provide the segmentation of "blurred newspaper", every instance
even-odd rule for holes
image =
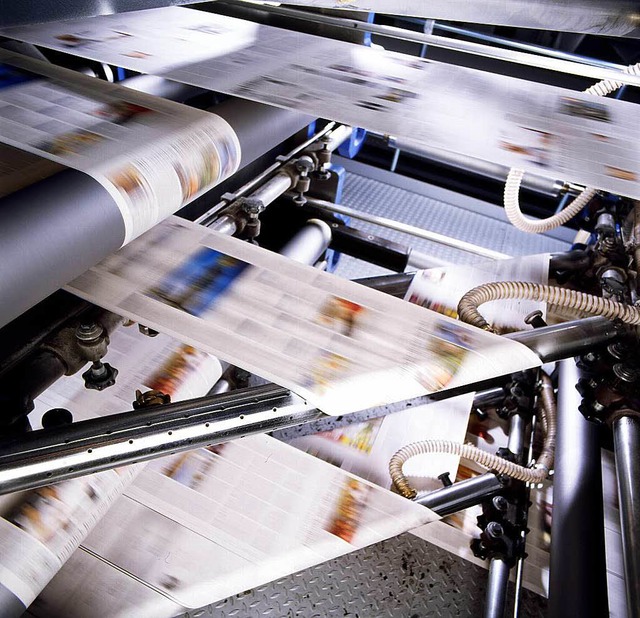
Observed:
[[[19,615],[11,612],[22,605],[22,610],[31,603],[145,465],[138,464],[66,481],[36,490],[0,497],[0,611],[3,616]],[[86,389],[80,375],[61,379],[36,400],[36,407],[29,419],[37,426],[44,412],[53,408],[67,408],[77,420],[130,409],[136,389],[160,389],[176,400],[204,395],[222,373],[218,359],[162,335],[154,340],[121,328],[113,334],[107,359],[119,369],[118,384],[103,392]]]
[[[327,414],[340,415],[488,379],[540,365],[539,357],[522,345],[309,267],[242,241],[212,231],[173,216],[70,283],[66,289],[91,302],[176,337],[233,364],[291,389]]]
[[[555,180],[559,178],[640,199],[640,154],[636,146],[640,135],[634,103],[595,97],[565,89],[401,54],[374,47],[362,46],[181,7],[165,8],[3,29],[3,35],[75,55],[209,89],[361,127],[406,141],[523,169]],[[523,2],[521,12],[529,11]],[[304,50],[302,56],[291,50]]]
[[[470,266],[449,266],[418,271],[414,277],[405,297],[409,301],[456,319],[458,303],[464,294],[476,286],[495,281],[524,281],[544,284],[548,283],[549,254],[541,254],[512,259],[479,262]],[[500,332],[520,331],[529,328],[524,321],[524,317],[537,309],[546,314],[546,303],[522,300],[503,300],[485,304],[482,309],[482,315]]]
[[[125,224],[125,244],[235,172],[240,162],[240,146],[235,133],[225,120],[214,114],[155,97],[0,49],[0,140],[21,154],[15,163],[0,164],[0,196],[19,187],[24,181],[24,171],[34,180],[44,177],[65,166],[85,172],[102,184],[109,192],[121,211]]]

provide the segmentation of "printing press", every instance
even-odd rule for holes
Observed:
[[[445,406],[450,397],[470,396],[472,403],[460,441],[414,436],[387,461],[392,493],[447,518],[475,508],[468,553],[489,572],[481,581],[482,598],[467,603],[459,598],[468,582],[445,578],[411,598],[411,604],[367,605],[367,597],[341,603],[341,583],[325,593],[332,603],[280,605],[265,599],[237,607],[238,615],[396,616],[459,615],[640,616],[640,359],[638,355],[640,218],[637,145],[613,115],[620,107],[627,120],[635,118],[639,84],[638,3],[620,0],[602,6],[583,0],[556,4],[540,0],[509,10],[502,4],[443,3],[385,13],[381,2],[267,4],[242,0],[189,3],[189,11],[243,26],[252,42],[228,53],[240,55],[261,46],[259,27],[322,38],[326,50],[335,44],[395,53],[406,61],[378,103],[359,101],[363,123],[351,122],[341,98],[381,78],[374,71],[347,71],[338,45],[331,72],[343,71],[345,90],[317,100],[309,94],[320,75],[304,46],[287,50],[301,89],[295,110],[282,95],[277,74],[251,91],[275,50],[246,60],[252,81],[219,89],[196,84],[209,57],[200,55],[191,67],[192,84],[175,76],[184,64],[147,72],[131,68],[153,54],[137,51],[117,65],[110,53],[122,40],[99,39],[91,20],[106,17],[126,42],[129,15],[144,25],[145,11],[188,3],[151,0],[107,2],[31,0],[3,5],[0,16],[0,90],[0,428],[0,492],[13,507],[29,492],[131,465],[223,446],[240,438],[266,434],[283,439],[341,430],[363,420],[379,431],[378,421],[431,402]],[[181,401],[160,387],[147,389],[122,372],[110,341],[125,331],[142,342],[165,336],[154,313],[146,321],[119,314],[70,291],[94,285],[84,273],[119,254],[156,230],[157,244],[168,243],[155,226],[175,212],[195,235],[199,226],[342,279],[351,279],[371,293],[410,300],[421,273],[447,273],[544,254],[539,281],[498,276],[462,291],[454,306],[444,310],[426,293],[417,303],[522,347],[539,359],[539,366],[445,385],[450,376],[418,394],[332,416],[293,390],[246,368],[259,367],[258,334],[238,333],[256,344],[256,362],[243,367],[234,349],[204,390]],[[133,232],[110,180],[108,153],[98,174],[69,162],[91,141],[84,135],[40,149],[10,128],[21,121],[11,91],[23,84],[37,87],[36,66],[66,69],[79,77],[76,94],[98,82],[178,104],[219,119],[237,147],[236,166],[220,164],[217,178],[184,191],[178,207]],[[403,76],[426,61],[505,79],[536,96],[546,87],[562,89],[562,114],[586,132],[572,137],[549,111],[549,130],[523,128],[527,97],[500,100],[506,114],[497,118],[478,93],[479,109],[461,112],[449,84],[450,107],[436,100],[442,124],[462,117],[483,136],[494,135],[500,156],[482,145],[443,148],[441,126],[432,124],[433,141],[386,131],[404,120],[400,116],[376,123],[396,103],[412,105]],[[154,283],[153,292],[173,307],[199,317],[206,290],[213,297],[213,271],[190,271],[173,269],[164,288]],[[47,408],[47,392],[73,380],[97,398],[123,388],[131,404],[99,417],[81,416],[63,406]],[[523,593],[534,497],[544,486],[552,498],[547,525],[548,574]],[[0,562],[0,615],[67,615],[46,602],[47,579],[32,596],[45,592],[30,610],[15,581],[33,576]],[[474,462],[468,478],[441,473],[421,488],[403,467],[410,459],[437,453]],[[484,310],[506,300],[536,302],[540,308],[516,317],[515,326],[504,328]],[[340,324],[340,336],[349,337],[362,309],[347,300],[323,311],[322,320]],[[163,616],[152,604],[115,611],[105,598],[95,602],[102,615]],[[136,129],[145,124],[145,114],[131,107],[100,119]],[[217,262],[215,295],[225,293],[230,266]],[[215,26],[231,51],[242,31]],[[68,19],[82,20],[71,35],[60,36],[55,27]],[[607,169],[605,187],[589,184],[600,162]],[[320,371],[329,384],[339,362],[333,356]],[[139,276],[157,276],[140,251]],[[217,604],[210,615],[234,615],[234,606]],[[247,293],[245,302],[259,312],[263,296]],[[603,491],[603,460],[616,464]],[[158,171],[157,201],[170,192]],[[294,583],[284,582],[269,589],[292,595]],[[182,289],[180,279],[197,278],[196,292]],[[539,105],[529,113],[541,123],[547,112]],[[76,548],[102,513],[68,547]],[[198,348],[197,336],[189,334],[181,343]],[[520,157],[526,170],[512,167],[510,157]],[[63,73],[46,74],[59,88]],[[41,43],[50,24],[53,44]],[[317,563],[335,558],[318,551]],[[95,615],[78,605],[74,615]],[[171,598],[173,581],[160,592]],[[229,603],[241,603],[241,587]],[[188,160],[191,146],[175,157]],[[609,499],[615,518],[604,515]],[[491,446],[498,433],[505,442]]]

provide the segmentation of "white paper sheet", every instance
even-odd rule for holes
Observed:
[[[549,261],[549,254],[542,254],[519,258],[478,262],[470,266],[450,266],[423,270],[416,273],[405,296],[406,300],[457,319],[457,305],[464,294],[475,287],[486,283],[498,281],[524,281],[544,284],[548,283]],[[537,309],[546,314],[546,303],[533,301],[513,300],[501,300],[482,305],[481,314],[501,333],[525,330],[529,327],[524,322],[524,317]]]
[[[36,490],[2,497],[0,501],[0,582],[28,606],[69,558],[87,535],[102,518],[123,491],[144,468],[144,464],[137,464],[66,481]],[[81,375],[61,379],[36,400],[36,407],[30,419],[36,428],[44,412],[52,408],[63,407],[70,410],[76,420],[130,409],[136,390],[161,389],[175,400],[204,395],[223,371],[217,359],[161,335],[156,339],[147,338],[133,330],[121,328],[113,334],[106,359],[119,369],[117,385],[102,392],[85,389]]]
[[[174,80],[358,126],[450,151],[531,171],[539,175],[577,182],[640,199],[640,154],[637,147],[640,134],[635,104],[609,99],[601,99],[567,90],[339,41],[266,26],[186,8],[172,7],[7,29],[3,35],[145,73],[157,73]],[[226,50],[230,31],[235,32],[239,43]]]
[[[0,50],[0,66],[9,85],[0,88],[0,141],[42,158],[88,173],[107,189],[120,209],[125,223],[125,244],[235,172],[240,162],[240,146],[236,134],[225,120],[213,114],[154,97],[38,61]],[[9,191],[11,178],[0,175],[0,195]]]
[[[524,346],[309,267],[250,244],[172,217],[69,284],[68,290],[96,304],[177,337],[216,356],[291,389],[328,414],[338,415],[479,381],[539,365],[539,358]]]

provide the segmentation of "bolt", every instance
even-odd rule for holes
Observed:
[[[640,376],[640,369],[632,365],[624,363],[617,363],[613,365],[613,371],[616,376],[621,380],[628,383],[632,383],[637,381]]]
[[[444,487],[447,487],[452,485],[453,484],[450,478],[449,472],[445,472],[445,473],[440,474],[437,478],[441,481]]]
[[[505,497],[501,496],[495,496],[492,501],[493,505],[495,509],[501,512],[505,512],[508,507],[508,502]]]
[[[297,159],[295,163],[296,170],[304,177],[305,177],[314,169],[315,165],[314,161],[309,157],[305,155]]]
[[[496,539],[501,537],[504,533],[504,529],[502,525],[498,522],[489,522],[486,528],[486,532],[489,537]]]
[[[541,310],[536,310],[527,315],[524,319],[524,321],[527,325],[531,325],[534,328],[538,328],[547,326],[547,324],[543,318],[543,314]]]
[[[84,323],[79,325],[76,329],[75,334],[77,339],[82,342],[87,343],[92,342],[98,339],[103,335],[104,329],[99,325],[95,323]]]

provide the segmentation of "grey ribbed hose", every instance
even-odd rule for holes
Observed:
[[[394,486],[402,496],[413,500],[418,493],[410,484],[403,472],[403,466],[409,459],[422,454],[452,454],[471,460],[486,468],[524,482],[538,484],[545,480],[553,466],[556,435],[556,406],[551,379],[543,373],[538,409],[543,427],[547,427],[542,451],[535,468],[528,468],[471,445],[445,440],[427,440],[413,443],[402,448],[393,455],[389,463],[389,473]]]
[[[547,302],[553,305],[579,311],[594,316],[600,316],[610,319],[618,319],[627,324],[634,325],[640,324],[640,310],[633,306],[627,305],[608,299],[569,289],[529,282],[507,281],[488,283],[475,287],[464,295],[459,302],[457,310],[460,320],[485,330],[493,331],[493,329],[480,313],[478,309],[483,303],[503,299],[511,299],[532,300],[540,302]]]
[[[597,193],[597,189],[591,188],[586,188],[565,208],[560,212],[546,219],[538,220],[526,218],[521,211],[519,201],[520,186],[525,172],[516,168],[510,170],[506,180],[504,192],[504,202],[505,212],[509,220],[517,229],[529,233],[541,233],[563,225],[579,213]],[[617,90],[623,86],[623,82],[607,79],[599,82],[586,89],[584,93],[596,96],[605,96]],[[625,67],[624,73],[636,75],[640,75],[640,63]]]

